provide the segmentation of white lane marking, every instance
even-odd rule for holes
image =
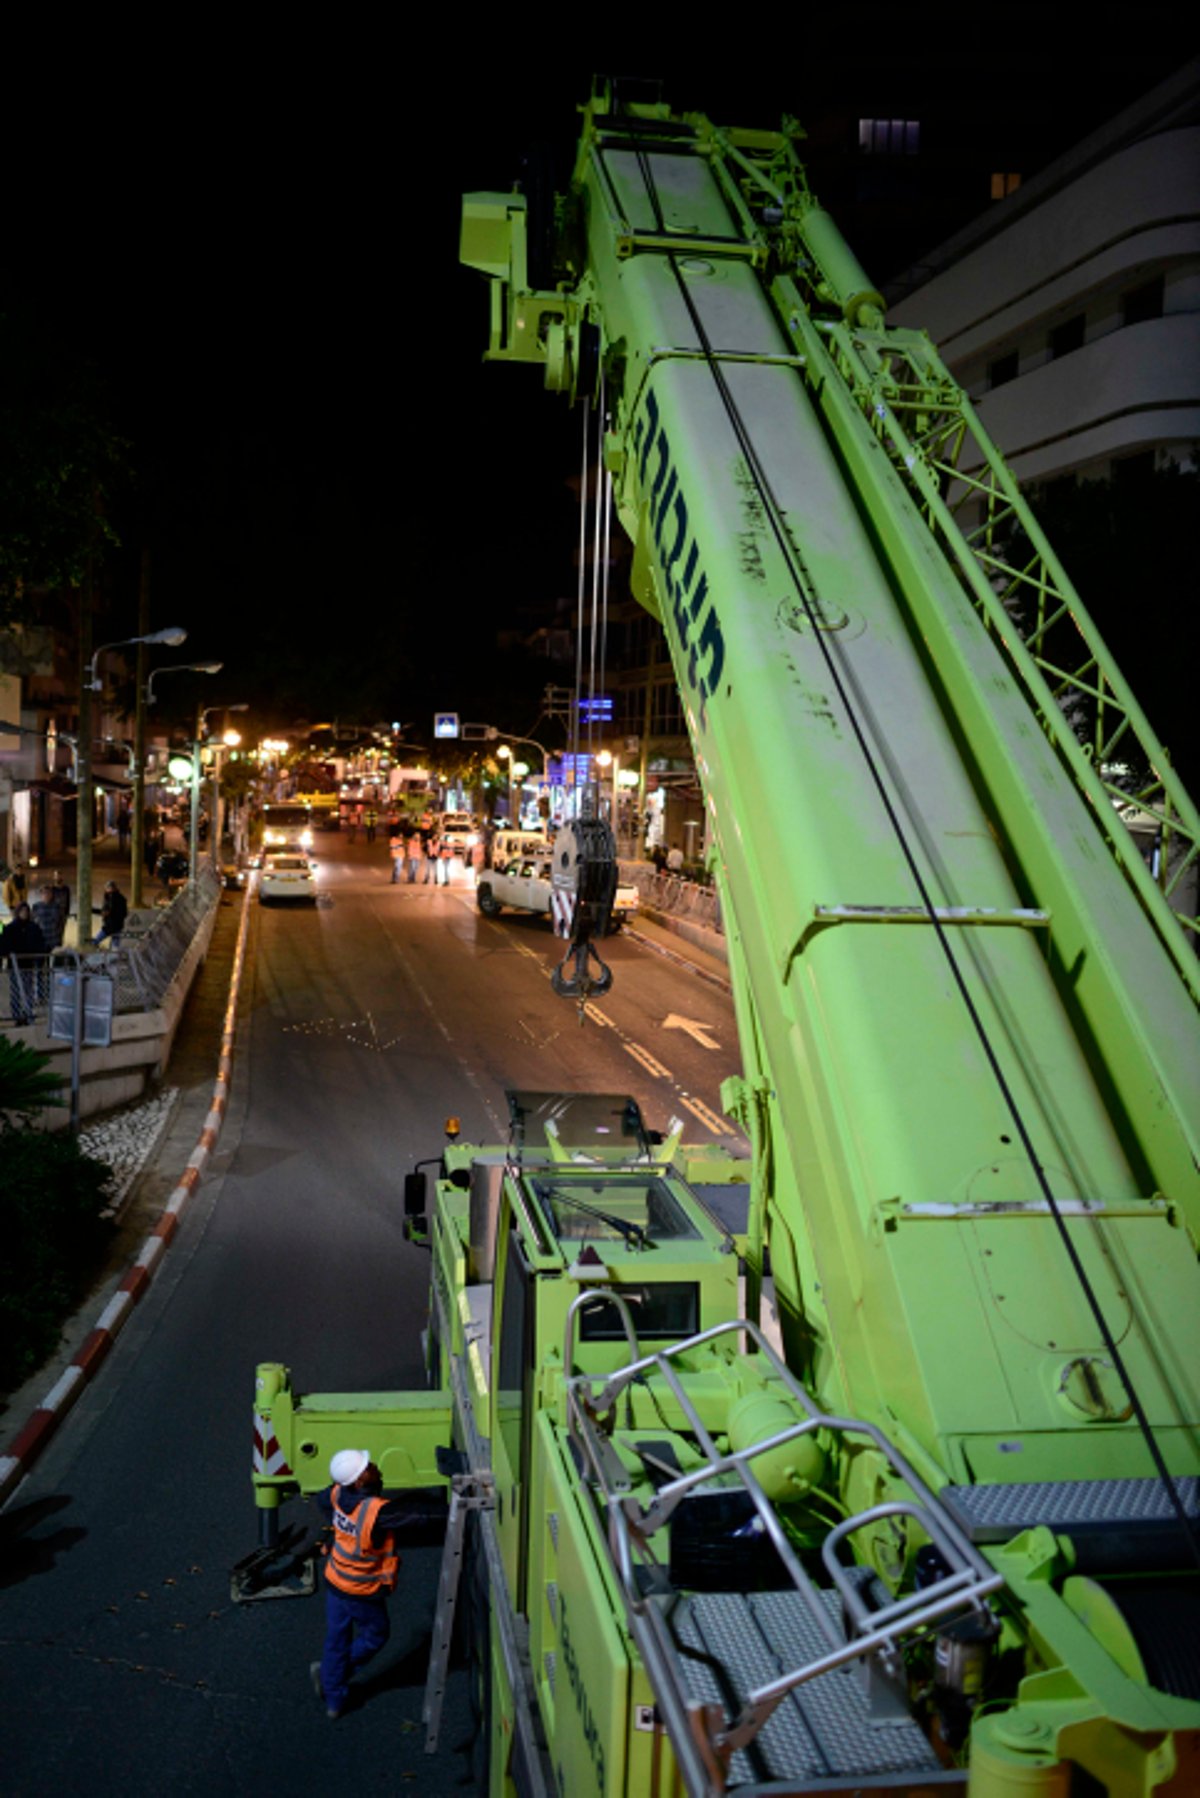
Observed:
[[[722,1119],[716,1117],[703,1103],[681,1095],[682,1103],[714,1134],[724,1134],[728,1127]]]
[[[592,1002],[585,1004],[585,1014],[597,1023],[612,1030],[624,1049],[653,1077],[672,1081],[682,1103],[713,1135],[725,1135],[733,1128],[701,1102],[680,1093],[674,1074],[646,1050],[630,1039],[619,1025]],[[680,1027],[706,1048],[719,1049],[719,1043],[707,1036],[705,1027],[696,1021],[670,1014],[663,1027]],[[510,938],[511,946],[534,963],[545,979],[549,979],[553,969],[537,951],[521,940]],[[689,967],[682,958],[670,957]]]
[[[707,1034],[707,1028],[698,1021],[683,1017],[676,1014],[671,1014],[664,1020],[663,1029],[682,1029],[702,1046],[714,1050],[719,1048],[718,1042]]]

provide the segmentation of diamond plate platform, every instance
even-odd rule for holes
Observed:
[[[1148,1525],[1173,1525],[1178,1517],[1163,1483],[1152,1477],[1106,1480],[946,1486],[938,1496],[974,1544],[1003,1542],[1027,1529],[1042,1525],[1055,1531],[1088,1530],[1114,1531]],[[1188,1475],[1174,1482],[1188,1517],[1200,1526],[1200,1479]]]
[[[961,1785],[964,1775],[946,1774],[918,1725],[907,1717],[876,1723],[870,1718],[860,1670],[852,1664],[809,1679],[786,1695],[749,1747],[734,1754],[729,1769],[729,1789],[777,1780],[819,1787],[820,1782],[869,1778],[873,1784],[894,1784],[903,1789],[918,1775],[921,1783]],[[669,1619],[680,1653],[680,1667],[688,1699],[695,1702],[717,1702],[735,1716],[749,1691],[776,1678],[784,1670],[824,1656],[829,1646],[800,1595],[790,1590],[751,1595],[725,1594],[698,1595],[676,1605]],[[836,1593],[820,1595],[840,1629],[840,1609]]]

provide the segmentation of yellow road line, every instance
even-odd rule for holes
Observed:
[[[671,1072],[640,1046],[629,1041],[623,1041],[622,1047],[650,1073],[655,1077],[673,1079]]]
[[[724,1121],[716,1117],[714,1113],[701,1102],[690,1098],[681,1096],[681,1101],[713,1134],[724,1134],[727,1127]]]

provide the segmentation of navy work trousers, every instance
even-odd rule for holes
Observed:
[[[322,1689],[327,1708],[341,1711],[347,1703],[349,1678],[382,1648],[389,1638],[390,1626],[386,1600],[381,1596],[362,1597],[347,1595],[326,1581],[327,1627],[321,1666]]]

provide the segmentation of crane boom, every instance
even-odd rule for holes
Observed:
[[[638,599],[663,622],[704,793],[710,861],[722,903],[743,1066],[721,1095],[750,1138],[749,1161],[649,1129],[632,1095],[509,1090],[506,1142],[467,1144],[450,1119],[431,1203],[422,1161],[405,1182],[406,1236],[432,1253],[426,1392],[300,1394],[280,1363],[259,1364],[253,1421],[260,1548],[234,1571],[239,1599],[297,1590],[275,1523],[282,1499],[321,1488],[334,1450],[365,1446],[390,1485],[450,1490],[425,1715],[427,1751],[436,1750],[460,1575],[487,1612],[471,1633],[495,1798],[963,1790],[973,1798],[1063,1798],[1075,1780],[1132,1798],[1200,1784],[1200,1329],[1197,961],[1177,877],[1200,845],[1196,810],[971,408],[921,333],[888,329],[881,297],[807,187],[793,123],[778,131],[727,129],[612,84],[591,96],[569,194],[469,194],[463,205],[462,258],[491,282],[491,359],[530,364],[596,421]],[[595,954],[616,879],[612,832],[594,804],[556,841],[553,910],[569,952],[553,983],[585,1015],[612,975]],[[1107,751],[1134,741],[1144,807],[1178,848],[1161,889],[1120,823]],[[1092,707],[1087,747],[1063,713]],[[762,1315],[769,1278],[780,1329]]]

